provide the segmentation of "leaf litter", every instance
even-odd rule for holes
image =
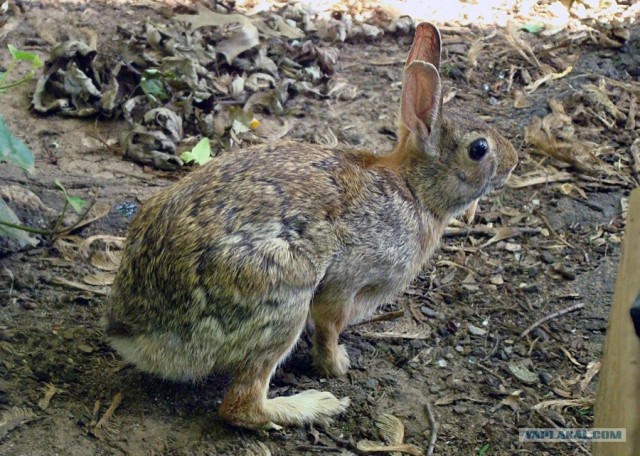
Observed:
[[[131,127],[120,140],[123,155],[136,162],[164,170],[175,170],[185,165],[184,152],[189,150],[183,140],[189,137],[208,136],[214,153],[244,142],[258,142],[283,136],[292,126],[286,121],[282,132],[260,134],[261,114],[286,114],[288,100],[298,95],[349,100],[357,96],[359,89],[346,80],[332,81],[340,51],[329,42],[377,38],[384,33],[384,28],[357,21],[345,10],[336,15],[314,14],[292,2],[276,13],[251,15],[213,11],[198,3],[194,14],[177,14],[166,25],[147,19],[138,31],[119,27],[119,45],[106,50],[77,40],[65,41],[53,48],[37,83],[31,106],[39,113],[78,117],[101,115],[112,117],[123,116]],[[406,17],[400,23],[386,18],[386,27],[396,33],[410,33],[414,22]],[[188,155],[188,162],[202,163]]]

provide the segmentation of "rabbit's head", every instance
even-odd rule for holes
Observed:
[[[439,31],[433,24],[421,23],[417,26],[414,41],[405,65],[401,100],[399,134],[399,144],[393,156],[406,163],[408,158],[410,164],[405,170],[407,177],[425,206],[442,218],[458,215],[478,198],[505,184],[517,162],[517,154],[510,142],[473,113],[445,113],[443,109],[441,79],[439,73],[441,42]]]

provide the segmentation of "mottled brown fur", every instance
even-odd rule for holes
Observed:
[[[219,412],[231,424],[252,428],[328,421],[347,407],[348,399],[338,399],[326,392],[306,391],[294,396],[267,399],[269,377],[295,344],[309,317],[315,326],[312,355],[319,370],[332,375],[343,375],[349,367],[348,355],[337,339],[344,326],[362,319],[400,292],[417,274],[433,252],[449,219],[461,213],[471,202],[505,183],[518,158],[510,143],[476,117],[442,114],[439,76],[433,62],[409,61],[405,71],[398,146],[389,154],[381,157],[366,151],[337,150],[293,142],[283,142],[224,154],[148,200],[132,222],[120,269],[117,274],[105,313],[106,333],[122,356],[143,370],[167,378],[181,380],[200,379],[216,371],[227,371],[235,378]],[[412,54],[440,60],[439,33],[432,25],[418,27],[419,44],[439,47]],[[491,150],[482,160],[471,160],[467,148],[476,138],[486,138]]]

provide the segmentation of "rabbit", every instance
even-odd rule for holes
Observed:
[[[475,200],[504,185],[517,163],[517,154],[510,142],[475,116],[443,112],[441,79],[438,71],[442,45],[438,29],[430,23],[419,23],[404,69],[397,146],[385,156],[359,150],[341,150],[289,141],[261,145],[223,154],[146,200],[131,224],[121,262],[107,303],[103,321],[106,335],[118,353],[141,370],[170,380],[197,381],[215,372],[229,373],[232,381],[219,409],[220,418],[233,425],[251,429],[278,429],[285,425],[326,424],[348,408],[349,398],[339,399],[329,392],[309,390],[287,397],[267,398],[269,381],[278,365],[288,356],[308,323],[312,326],[312,357],[314,366],[325,375],[340,376],[348,372],[349,357],[337,337],[346,326],[369,317],[377,307],[392,300],[414,279],[436,248],[450,218],[461,215]]]

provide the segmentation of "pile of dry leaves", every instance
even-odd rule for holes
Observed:
[[[290,97],[300,94],[317,97],[352,99],[358,88],[342,80],[332,79],[339,51],[325,41],[375,38],[383,34],[383,28],[354,21],[352,15],[338,11],[313,14],[298,4],[286,4],[277,12],[252,16],[237,13],[217,12],[198,5],[196,14],[178,14],[164,25],[147,19],[140,30],[119,29],[119,44],[112,48],[97,48],[97,36],[90,45],[79,41],[65,41],[52,50],[32,100],[36,112],[81,117],[99,115],[110,117],[123,115],[132,128],[121,140],[124,155],[135,161],[162,169],[175,169],[184,165],[177,151],[185,138],[199,136],[214,138],[218,148],[242,143],[278,139],[289,131],[288,122],[270,120],[268,125],[256,131],[260,123],[255,117],[256,113],[297,115],[286,107]],[[413,27],[413,20],[405,16],[392,20],[384,16],[384,27],[391,32],[409,33]]]

